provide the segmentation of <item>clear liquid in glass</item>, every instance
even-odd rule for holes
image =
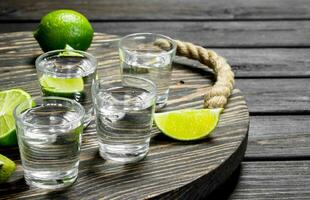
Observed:
[[[112,160],[126,163],[135,162],[145,157],[149,149],[150,131],[153,121],[154,104],[155,104],[154,100],[150,101],[145,100],[150,97],[150,92],[146,90],[139,88],[127,86],[122,87],[117,87],[109,89],[107,92],[100,92],[97,98],[96,115],[97,131],[99,142],[100,153],[102,157],[108,160]]]
[[[29,110],[21,114],[22,121],[30,124],[34,124],[37,126],[26,126],[28,125],[19,126],[18,132],[19,136],[19,145],[24,171],[25,179],[29,185],[33,185],[41,188],[54,189],[70,186],[76,179],[78,172],[79,156],[81,140],[81,134],[83,130],[83,124],[79,121],[68,125],[68,123],[75,119],[79,118],[78,113],[70,111],[69,108],[56,106],[50,105],[52,106],[37,107]],[[58,128],[54,128],[56,124]],[[47,128],[50,124],[51,126]]]
[[[45,66],[49,71],[53,71],[55,73],[48,73],[44,74],[38,71],[39,76],[39,80],[43,96],[55,96],[69,98],[77,101],[84,107],[85,111],[84,126],[87,126],[91,120],[93,115],[93,111],[91,95],[91,87],[92,83],[96,78],[96,68],[92,65],[91,61],[86,58],[82,57],[74,56],[54,56],[47,59],[43,60],[41,64]],[[63,91],[68,89],[69,87],[73,87],[72,84],[77,82],[82,82],[83,89],[78,91]],[[43,84],[41,80],[46,79],[46,77],[54,82],[59,82],[65,84],[60,84],[55,87],[55,84],[48,88]],[[65,83],[61,80],[69,80],[65,82]]]
[[[126,56],[122,62],[121,60],[122,74],[125,75],[129,75],[144,78],[153,81],[155,84],[157,89],[156,102],[156,109],[160,109],[160,108],[164,107],[168,99],[170,81],[172,72],[171,59],[170,55],[163,55],[154,57],[154,56],[150,59],[146,52],[144,57],[137,57],[132,54],[127,54],[123,55]],[[150,54],[153,55],[155,54]]]

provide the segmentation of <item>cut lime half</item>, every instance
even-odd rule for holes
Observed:
[[[156,113],[154,117],[157,127],[166,135],[177,140],[185,141],[189,141],[201,139],[209,136],[212,131],[216,128],[219,120],[220,114],[223,110],[221,107],[217,109],[187,109],[168,112],[162,113]]]

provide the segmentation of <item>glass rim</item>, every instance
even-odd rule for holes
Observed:
[[[108,89],[97,89],[98,85],[103,84],[108,81],[110,80],[114,80],[117,81],[122,82],[124,77],[127,78],[131,78],[140,80],[146,82],[150,85],[152,86],[152,88],[149,95],[146,100],[147,101],[151,100],[152,98],[156,98],[157,90],[156,84],[152,81],[148,79],[145,78],[128,75],[113,75],[111,76],[102,78],[94,82],[94,84],[92,84],[92,92],[95,97],[99,90],[100,91],[105,91]]]
[[[67,73],[69,72],[63,73],[55,72],[47,69],[47,68],[42,65],[40,65],[40,62],[46,58],[57,55],[58,53],[65,52],[72,52],[76,53],[81,54],[91,61],[91,65],[90,69],[85,72],[85,76],[86,75],[90,74],[96,70],[97,64],[98,62],[95,56],[85,51],[70,49],[56,49],[58,50],[54,50],[46,52],[37,57],[35,61],[35,66],[37,70],[43,73],[45,73],[50,75],[54,75],[54,76],[66,74],[67,75],[74,75],[71,77],[75,77],[76,73]],[[84,76],[84,73],[83,74]]]
[[[75,123],[79,121],[81,121],[81,124],[83,124],[83,119],[85,115],[85,110],[83,106],[79,103],[75,101],[68,98],[53,96],[48,96],[46,97],[35,97],[27,100],[17,105],[14,110],[13,113],[15,120],[19,122],[24,125],[31,127],[39,128],[54,127],[62,127],[70,125]],[[57,125],[42,125],[34,124],[27,122],[23,121],[21,117],[20,118],[21,113],[17,113],[18,108],[22,106],[32,104],[32,102],[35,102],[39,100],[43,101],[44,99],[51,100],[59,100],[69,102],[69,103],[78,107],[77,111],[79,115],[78,116],[77,118],[65,124]],[[29,108],[27,109],[31,109],[33,108]]]
[[[137,53],[124,48],[124,45],[122,43],[127,39],[131,37],[138,36],[149,35],[153,35],[159,38],[162,38],[167,40],[172,44],[172,48],[168,51],[162,51],[158,53],[150,53],[150,56],[157,56],[162,55],[171,54],[176,51],[177,46],[175,41],[171,38],[168,36],[162,34],[146,32],[141,32],[143,33],[135,33],[126,35],[119,40],[119,49],[123,50],[124,51],[129,52],[131,54],[138,55],[142,55],[145,53]]]

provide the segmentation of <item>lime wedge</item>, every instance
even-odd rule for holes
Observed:
[[[220,108],[218,109],[190,109],[180,110],[162,113],[156,113],[154,117],[157,127],[166,135],[172,138],[183,141],[189,141],[201,139],[209,135],[216,127],[218,123],[220,114],[224,109]]]
[[[84,87],[83,78],[58,78],[45,75],[43,75],[40,79],[40,84],[42,88],[44,95],[49,96],[57,96],[71,98],[75,98],[75,95],[81,95],[83,92]]]
[[[74,50],[70,45],[66,44],[65,49],[66,50],[58,54],[58,56],[71,57],[84,57],[83,55],[76,52]]]
[[[0,183],[2,183],[8,180],[9,178],[15,170],[16,168],[16,166],[14,162],[8,158],[0,154]]]
[[[15,129],[15,123],[13,115],[13,112],[16,106],[32,97],[29,94],[22,90],[18,89],[11,89],[13,90],[9,90],[0,92],[0,146],[12,146],[17,144],[16,134]]]
[[[70,46],[71,45],[66,44],[65,47],[66,50],[73,50],[75,49]]]

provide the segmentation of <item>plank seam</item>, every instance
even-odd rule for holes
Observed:
[[[269,75],[265,76],[243,76],[237,75],[236,74],[235,79],[305,79],[310,78],[310,75],[292,75],[286,76],[288,75],[282,76],[267,76]],[[232,67],[235,67],[233,64]],[[235,71],[237,70],[232,70]]]
[[[255,22],[266,21],[309,21],[310,19],[310,18],[303,18],[230,18],[222,19],[218,18],[202,19],[184,19],[180,18],[170,19],[133,19],[135,18],[129,19],[89,19],[90,22],[98,23],[109,22],[250,22],[257,21]],[[36,22],[40,22],[40,19],[0,19],[0,23],[23,23]]]
[[[308,110],[299,110],[295,111],[293,110],[291,111],[278,111],[276,112],[272,111],[268,112],[270,111],[264,111],[260,112],[254,111],[250,112],[250,116],[295,116],[310,115],[310,111]]]
[[[241,162],[268,162],[272,161],[276,162],[281,161],[310,161],[310,155],[302,155],[298,156],[287,156],[283,157],[279,156],[269,157],[263,157],[257,156],[259,157],[247,156],[243,158],[245,159]]]

